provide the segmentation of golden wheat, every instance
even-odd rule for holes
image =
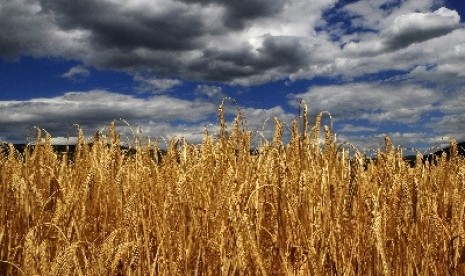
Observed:
[[[313,126],[309,126],[307,108],[304,102],[302,119],[292,124],[289,142],[283,142],[284,128],[280,120],[275,119],[275,132],[271,142],[263,141],[255,154],[251,154],[252,133],[244,130],[240,111],[228,131],[222,102],[219,108],[220,127],[219,136],[211,136],[207,130],[200,145],[189,144],[185,139],[170,139],[166,153],[160,157],[156,141],[143,144],[140,136],[135,137],[134,152],[123,150],[114,124],[110,125],[108,135],[96,134],[89,145],[80,128],[76,152],[55,153],[52,148],[50,134],[39,131],[36,143],[20,153],[11,145],[0,152],[0,275],[465,275],[465,261],[465,161],[457,154],[457,141],[451,140],[451,156],[441,156],[432,165],[418,154],[416,165],[412,167],[402,160],[402,151],[386,137],[384,150],[379,150],[375,160],[367,160],[353,145],[336,143],[331,127],[324,127],[324,143],[320,143],[320,123],[325,112],[318,113]]]

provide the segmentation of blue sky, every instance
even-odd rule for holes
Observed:
[[[88,135],[105,128],[115,118],[120,131],[129,138],[132,130],[119,118],[125,119],[134,129],[140,127],[144,135],[155,138],[185,137],[192,143],[200,142],[205,128],[217,130],[217,108],[223,97],[231,97],[237,102],[246,118],[248,128],[258,137],[270,137],[274,128],[269,118],[277,117],[289,125],[298,114],[300,98],[307,102],[313,120],[316,113],[325,110],[332,114],[334,130],[340,142],[349,141],[366,151],[381,145],[386,134],[398,145],[423,149],[446,144],[451,137],[465,141],[465,27],[465,4],[459,0],[372,0],[350,1],[322,0],[250,0],[245,4],[238,1],[184,0],[141,0],[119,1],[104,0],[66,1],[40,0],[0,1],[0,141],[23,142],[33,139],[35,125],[52,133],[55,143],[63,143],[77,134],[72,124],[79,124]],[[236,107],[229,105],[227,109],[231,120]]]

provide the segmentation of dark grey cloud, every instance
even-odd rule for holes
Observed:
[[[228,82],[233,80],[236,78],[244,77],[252,75],[256,72],[253,66],[256,62],[257,58],[253,55],[253,50],[250,45],[244,45],[246,46],[234,50],[224,51],[218,48],[211,48],[204,50],[201,57],[187,65],[187,69],[193,73],[195,79],[207,79],[215,81]]]
[[[26,0],[0,2],[0,57],[13,58],[25,55],[62,57],[80,61],[86,66],[127,71],[133,75],[148,71],[152,73],[148,78],[174,79],[180,78],[204,81],[239,82],[243,84],[252,84],[285,77],[305,68],[310,55],[306,47],[311,47],[316,42],[309,38],[307,23],[298,16],[290,18],[289,10],[298,10],[305,0],[270,0],[226,1],[198,0],[114,1],[92,0],[73,1],[63,0]],[[321,10],[326,1],[318,0],[315,4],[315,15]],[[319,16],[311,15],[312,23]]]
[[[315,55],[310,49],[305,47],[297,37],[285,36],[267,36],[264,40],[262,47],[257,50],[261,54],[260,59],[260,63],[263,69],[267,69],[279,67],[283,68],[283,71],[289,73],[297,71],[298,69],[309,65],[309,58]]]
[[[344,35],[343,40],[347,42],[342,50],[339,42],[331,40],[331,35],[326,31],[315,32],[314,27],[321,25],[321,13],[333,4],[336,0],[314,0],[310,3],[306,0],[252,0],[242,1],[220,0],[151,0],[123,1],[88,0],[73,1],[67,0],[20,0],[0,2],[0,57],[13,59],[23,55],[55,57],[77,60],[85,66],[126,71],[133,76],[139,76],[139,72],[149,72],[141,82],[150,83],[163,89],[175,84],[177,80],[214,81],[245,85],[256,84],[289,77],[294,79],[318,76],[350,75],[357,71],[372,73],[373,62],[363,59],[397,51],[418,43],[449,34],[459,27],[460,18],[456,12],[443,8],[433,12],[424,12],[431,4],[424,4],[419,12],[414,12],[411,7],[420,5],[412,0],[403,1],[402,7],[396,10],[386,20],[372,11],[382,11],[376,1],[361,1],[352,9],[358,11],[357,18],[365,22],[377,22],[376,34],[355,36]],[[419,54],[412,53],[403,58],[416,59]]]
[[[54,29],[47,16],[40,14],[40,6],[32,1],[2,1],[0,4],[0,57],[12,59],[22,54],[34,54],[51,50],[47,40],[53,40],[51,32]]]
[[[310,62],[315,55],[310,48],[305,46],[305,42],[301,42],[301,38],[288,36],[266,36],[263,40],[262,45],[257,50],[253,50],[251,45],[244,45],[240,48],[235,49],[231,51],[225,51],[218,48],[214,48],[205,50],[201,58],[189,65],[189,69],[197,74],[198,78],[224,82],[231,82],[235,80],[265,73],[265,75],[288,75],[309,66]]]
[[[276,0],[262,0],[240,1],[235,1],[225,0],[223,1],[228,9],[225,23],[226,26],[236,28],[243,28],[245,25],[244,21],[245,21],[261,17],[265,17],[274,15],[280,12],[286,3],[286,1]]]
[[[198,3],[204,5],[215,5],[223,7],[224,11],[224,16],[222,22],[221,22],[225,27],[238,30],[246,27],[248,21],[259,18],[268,17],[273,16],[281,12],[288,1],[276,0],[249,0],[245,1],[223,0],[178,0],[187,3]]]
[[[90,31],[92,41],[96,47],[130,49],[142,47],[154,50],[168,50],[173,51],[194,49],[202,46],[198,38],[207,31],[205,23],[199,15],[191,12],[188,6],[178,5],[173,5],[158,12],[145,12],[143,7],[132,9],[123,9],[121,4],[114,2],[108,2],[87,0],[79,1],[51,0],[40,0],[44,13],[54,15],[56,23],[62,28],[66,30],[82,29]]]

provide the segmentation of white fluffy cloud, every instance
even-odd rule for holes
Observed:
[[[420,119],[422,114],[435,110],[434,104],[441,98],[433,90],[413,85],[405,85],[401,86],[397,85],[373,83],[363,83],[359,84],[351,84],[313,87],[308,92],[291,96],[288,104],[295,105],[299,99],[304,99],[309,106],[315,111],[327,110],[332,114],[335,120],[348,119],[364,119],[371,122],[380,123],[392,122],[405,123],[415,123]]]
[[[371,41],[352,42],[345,45],[344,50],[347,54],[352,55],[366,56],[377,55],[402,49],[416,43],[420,43],[428,40],[448,34],[459,27],[460,17],[457,12],[443,7],[433,12],[423,13],[410,13],[399,16],[395,18],[390,26],[385,29],[381,30],[379,37],[374,37]]]
[[[176,86],[180,86],[183,82],[181,80],[177,79],[159,78],[152,76],[145,76],[142,74],[137,74],[134,76],[134,80],[139,83],[139,90],[142,92],[147,92],[160,93],[168,91],[176,87]]]
[[[425,150],[432,146],[442,146],[448,143],[450,138],[465,140],[463,129],[465,125],[465,94],[463,89],[455,91],[437,91],[433,88],[427,88],[423,86],[406,82],[400,82],[396,84],[379,82],[375,83],[366,83],[319,86],[311,88],[305,93],[289,96],[289,104],[295,106],[299,99],[304,99],[314,114],[319,111],[326,110],[330,112],[335,122],[335,129],[338,133],[339,141],[347,140],[354,144],[366,149],[375,148],[383,144],[383,137],[387,135],[391,137],[397,145],[401,145],[405,147],[417,147],[421,150]],[[404,131],[394,130],[398,128]]]
[[[460,140],[465,140],[465,134],[463,130],[465,126],[465,105],[463,104],[465,101],[465,92],[462,87],[462,89],[454,93],[446,95],[438,106],[440,112],[437,116],[433,117],[429,125],[434,132],[440,136],[449,137],[453,137]]]
[[[368,132],[373,132],[377,131],[377,128],[373,127],[369,127],[357,125],[351,124],[346,124],[338,131],[349,133]]]
[[[206,126],[214,134],[218,131],[217,116],[218,103],[202,100],[189,101],[167,96],[159,95],[143,98],[102,90],[93,90],[78,92],[68,92],[61,96],[50,98],[37,98],[24,101],[0,101],[0,123],[3,127],[0,131],[0,137],[7,137],[10,142],[21,142],[27,137],[34,137],[34,127],[43,128],[56,137],[55,142],[63,142],[76,123],[89,133],[104,129],[111,122],[116,120],[119,129],[124,136],[131,137],[131,129],[123,122],[128,121],[135,130],[140,126],[144,136],[168,139],[175,136],[188,138],[193,143],[200,143]],[[260,131],[269,138],[273,131],[273,124],[264,130],[262,125],[270,118],[276,117],[289,122],[292,115],[286,113],[280,106],[268,109],[258,109],[250,108],[242,109],[247,130],[254,131]],[[228,106],[226,112],[230,124],[237,111],[234,107]]]
[[[223,91],[222,87],[218,86],[209,85],[203,84],[201,84],[196,87],[195,92],[199,95],[203,95],[209,98],[217,101],[221,101],[222,99],[226,97],[226,95]]]
[[[67,129],[75,123],[94,130],[106,125],[112,121],[121,118],[137,124],[151,121],[168,122],[175,120],[179,120],[189,123],[193,123],[208,119],[208,117],[215,113],[215,105],[207,102],[188,101],[166,96],[153,96],[145,99],[101,90],[80,92],[68,92],[62,96],[51,98],[40,98],[23,101],[16,101],[0,102],[0,123],[3,127],[0,136],[11,135],[10,139],[22,139],[26,130],[36,126],[47,129],[56,136],[63,136]]]
[[[61,75],[61,77],[75,81],[80,81],[86,79],[90,74],[89,70],[83,66],[78,65],[71,68],[66,72]]]

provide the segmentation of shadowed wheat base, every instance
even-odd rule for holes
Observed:
[[[258,149],[259,154],[250,154],[251,133],[243,130],[239,112],[231,129],[227,131],[222,104],[219,110],[221,132],[213,137],[206,131],[202,145],[195,146],[183,141],[172,140],[162,160],[152,153],[158,149],[156,143],[143,145],[136,141],[136,153],[130,154],[123,152],[114,125],[110,125],[108,138],[95,137],[92,145],[86,144],[81,130],[76,152],[58,156],[53,152],[48,134],[43,140],[39,132],[36,146],[20,155],[11,147],[8,154],[0,154],[0,275],[465,275],[464,225],[465,195],[465,161],[457,155],[456,141],[451,141],[451,155],[440,157],[435,166],[420,162],[412,168],[402,160],[402,153],[387,138],[384,151],[378,151],[376,161],[366,161],[355,148],[336,144],[329,128],[325,130],[325,145],[319,144],[321,112],[312,128],[308,125],[306,107],[302,122],[293,123],[289,144],[282,143],[283,128],[279,120],[275,120],[275,134],[271,143],[264,142]]]

